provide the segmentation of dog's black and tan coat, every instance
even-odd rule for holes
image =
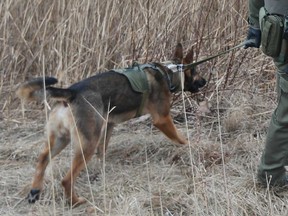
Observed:
[[[106,150],[113,129],[115,124],[126,121],[139,115],[150,113],[155,126],[174,142],[180,144],[187,144],[187,140],[178,132],[174,124],[170,115],[170,99],[171,91],[178,89],[181,84],[180,79],[180,73],[174,73],[163,64],[159,63],[151,63],[152,67],[144,67],[143,70],[146,76],[148,84],[148,90],[144,98],[144,93],[137,92],[133,89],[126,76],[114,71],[110,71],[90,77],[72,85],[66,89],[50,87],[58,81],[51,77],[39,78],[25,83],[18,88],[17,94],[20,98],[28,100],[36,100],[43,97],[44,89],[48,97],[59,101],[54,109],[51,111],[47,127],[47,140],[46,147],[39,157],[33,181],[31,190],[28,197],[29,202],[33,203],[38,199],[43,186],[44,173],[49,161],[49,150],[50,148],[52,158],[62,151],[70,142],[77,146],[71,168],[62,181],[66,196],[72,205],[78,205],[84,202],[85,198],[80,198],[76,195],[73,185],[77,176],[96,151],[101,157]],[[206,81],[193,70],[188,69],[184,71],[184,91],[196,92],[205,85]],[[181,63],[186,64],[191,63],[193,55],[191,51],[184,59],[182,45],[178,44],[175,51],[173,64],[177,64]]]

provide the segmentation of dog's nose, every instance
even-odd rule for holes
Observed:
[[[203,78],[199,79],[201,80],[197,80],[199,81],[197,82],[199,87],[200,88],[204,87],[206,85],[207,81]]]
[[[207,82],[203,77],[202,82],[202,86],[203,88],[206,84]]]

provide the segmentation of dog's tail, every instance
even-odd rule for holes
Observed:
[[[40,77],[24,83],[17,89],[16,94],[20,99],[23,99],[28,101],[35,100],[40,100],[40,101],[44,99],[44,86],[46,91],[46,96],[57,100],[64,101],[68,102],[70,100],[74,97],[74,93],[72,90],[68,89],[57,88],[51,87],[50,86],[55,84],[59,81],[56,78],[52,77]]]

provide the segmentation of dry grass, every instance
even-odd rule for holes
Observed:
[[[173,0],[169,1],[157,0],[118,1],[80,0],[67,1],[63,0],[24,0],[20,1],[2,0],[0,6],[0,153],[0,194],[2,198],[0,202],[0,215],[176,215],[287,215],[287,193],[266,190],[257,186],[255,176],[265,137],[267,125],[275,103],[275,84],[273,63],[256,50],[238,50],[199,66],[198,70],[210,81],[201,94],[186,97],[186,116],[183,116],[183,104],[179,96],[175,98],[172,112],[178,128],[188,135],[192,146],[183,148],[176,147],[154,128],[148,118],[141,121],[131,121],[117,127],[112,138],[107,154],[105,169],[94,160],[88,166],[89,180],[84,170],[78,179],[76,185],[77,192],[87,198],[88,203],[76,209],[71,209],[66,203],[60,181],[70,165],[72,150],[67,149],[53,161],[46,173],[45,189],[42,194],[41,200],[34,205],[29,205],[25,199],[30,187],[30,183],[38,153],[42,149],[45,114],[42,105],[30,104],[23,118],[19,99],[15,98],[14,91],[18,83],[35,76],[52,75],[60,79],[62,87],[101,71],[113,68],[126,66],[134,60],[141,62],[169,59],[176,42],[182,42],[186,50],[194,46],[196,60],[211,55],[238,44],[244,40],[246,32],[247,1],[243,0],[222,1],[218,0]],[[196,117],[191,106],[204,99],[208,100],[211,106],[211,113]],[[189,121],[187,129],[184,117]]]

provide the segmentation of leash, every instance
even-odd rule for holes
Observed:
[[[196,62],[195,62],[188,64],[171,64],[167,65],[168,68],[174,72],[180,72],[184,70],[185,69],[192,69],[196,67],[198,65],[213,59],[225,54],[226,54],[238,48],[242,47],[247,44],[252,42],[253,40],[252,38],[251,40],[247,40],[229,49],[219,53],[203,59]]]

